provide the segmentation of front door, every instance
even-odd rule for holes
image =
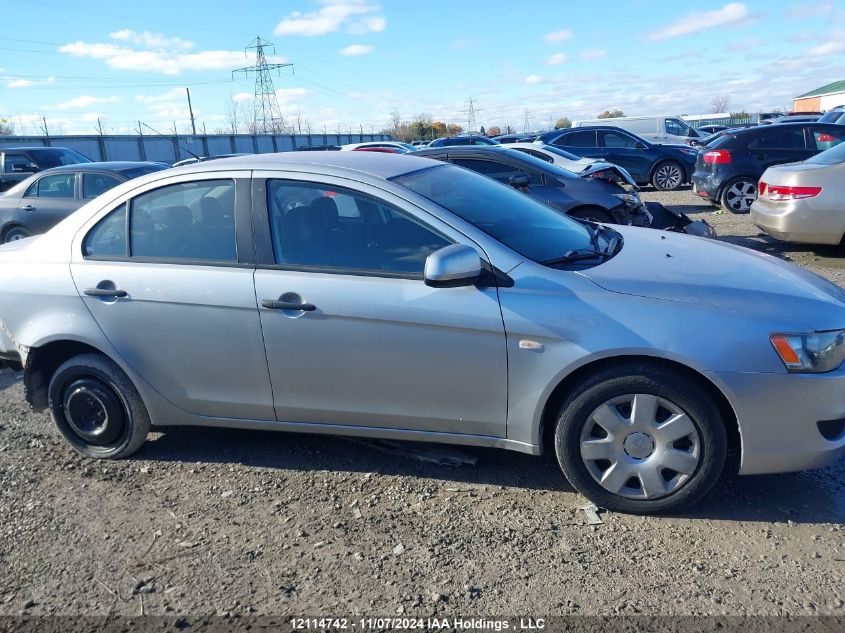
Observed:
[[[650,175],[650,159],[646,156],[645,149],[637,146],[637,140],[633,137],[623,133],[612,131],[598,131],[599,144],[604,148],[606,160],[622,167],[628,171],[636,182],[648,182]]]
[[[191,413],[211,417],[274,420],[271,390],[254,289],[252,256],[250,236],[242,240],[241,224],[236,232],[236,212],[249,222],[250,198],[249,174],[217,172],[188,181],[158,183],[119,205],[87,233],[82,244],[83,256],[72,263],[72,275],[86,306],[121,357],[151,386],[178,408]]]
[[[496,287],[431,288],[425,285],[422,275],[426,255],[457,240],[452,228],[382,191],[364,184],[326,178],[324,182],[274,179],[255,183],[256,222],[265,224],[269,263],[256,271],[255,284],[273,388],[276,415],[280,421],[346,425],[504,437],[507,403],[507,364],[505,336]]]

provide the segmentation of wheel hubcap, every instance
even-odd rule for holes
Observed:
[[[750,207],[757,197],[757,189],[755,184],[749,181],[739,181],[730,186],[726,194],[726,200],[727,204],[732,210],[741,211],[748,211]]]
[[[662,188],[669,189],[673,189],[679,185],[681,180],[681,175],[680,170],[675,166],[671,165],[667,165],[660,168],[657,173],[656,178],[658,185]]]
[[[592,477],[605,489],[612,493],[631,499],[655,499],[669,495],[685,485],[697,472],[701,455],[701,438],[698,429],[686,413],[671,401],[649,394],[630,394],[611,399],[594,410],[583,427],[580,440],[581,457]]]
[[[7,242],[18,241],[29,236],[23,231],[15,229],[10,232],[7,237]]]
[[[75,381],[66,387],[63,402],[65,416],[69,426],[79,437],[91,444],[100,446],[107,445],[120,438],[126,428],[126,418],[123,405],[112,389],[100,380],[92,378],[83,378]]]

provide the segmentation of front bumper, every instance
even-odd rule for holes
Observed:
[[[727,396],[737,416],[742,444],[740,475],[798,471],[823,467],[832,463],[845,453],[845,429],[831,439],[825,439],[817,423],[845,418],[845,369],[841,368],[833,372],[816,374],[708,372],[708,376]]]

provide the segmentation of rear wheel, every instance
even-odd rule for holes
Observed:
[[[591,221],[599,223],[610,224],[616,223],[611,214],[606,210],[599,207],[582,207],[571,210],[566,214],[571,217]]]
[[[70,359],[61,365],[53,375],[49,388],[49,406],[57,428],[76,451],[88,457],[103,459],[115,459],[125,457],[135,452],[144,442],[150,429],[150,419],[139,394],[129,378],[115,362],[100,354],[84,354]]]
[[[7,243],[30,237],[31,233],[21,226],[13,226],[4,231],[0,242]]]
[[[575,488],[599,506],[610,510],[639,514],[650,514],[674,510],[695,502],[713,487],[723,470],[727,452],[727,438],[723,419],[705,390],[693,380],[662,368],[634,364],[602,371],[582,382],[562,407],[555,435],[555,447],[559,463],[565,475]]]
[[[748,213],[752,204],[757,199],[757,186],[755,181],[745,177],[730,180],[724,187],[721,197],[721,205],[733,213]]]
[[[653,173],[651,181],[653,186],[657,189],[663,191],[671,191],[680,187],[684,180],[684,169],[680,164],[674,161],[665,161],[658,164]]]

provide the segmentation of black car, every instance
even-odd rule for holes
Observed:
[[[0,147],[0,191],[4,191],[32,175],[43,170],[59,166],[93,162],[89,158],[74,150],[61,147],[53,147],[38,146],[34,147]]]
[[[694,168],[697,150],[685,145],[669,145],[655,144],[627,131],[611,126],[590,126],[558,130],[544,133],[538,138],[546,144],[554,145],[578,156],[605,160],[622,167],[631,175],[638,184],[651,184],[659,190],[673,190],[688,182]]]
[[[536,133],[532,134],[517,134],[513,133],[511,134],[506,134],[492,137],[492,140],[494,140],[501,144],[508,144],[522,142],[532,142],[539,136]]]
[[[757,196],[757,182],[767,168],[775,165],[802,161],[845,140],[845,126],[819,123],[789,123],[763,126],[732,131],[701,149],[692,179],[694,193],[735,213],[747,213]]]
[[[458,135],[460,136],[446,137],[435,139],[427,147],[433,148],[451,146],[487,146],[498,145],[498,142],[485,136],[475,135]]]
[[[599,179],[581,178],[573,173],[549,163],[518,151],[500,146],[490,147],[456,146],[420,150],[413,155],[453,163],[522,190],[532,197],[573,217],[607,223],[647,225],[648,217],[636,191],[628,192],[619,185]]]
[[[6,243],[45,232],[93,198],[126,181],[143,175],[168,168],[166,164],[151,162],[89,162],[49,169],[33,175],[0,195],[0,243]]]
[[[729,129],[730,126],[713,124],[711,125],[705,125],[698,128],[697,129],[698,132],[704,135],[710,135]]]

